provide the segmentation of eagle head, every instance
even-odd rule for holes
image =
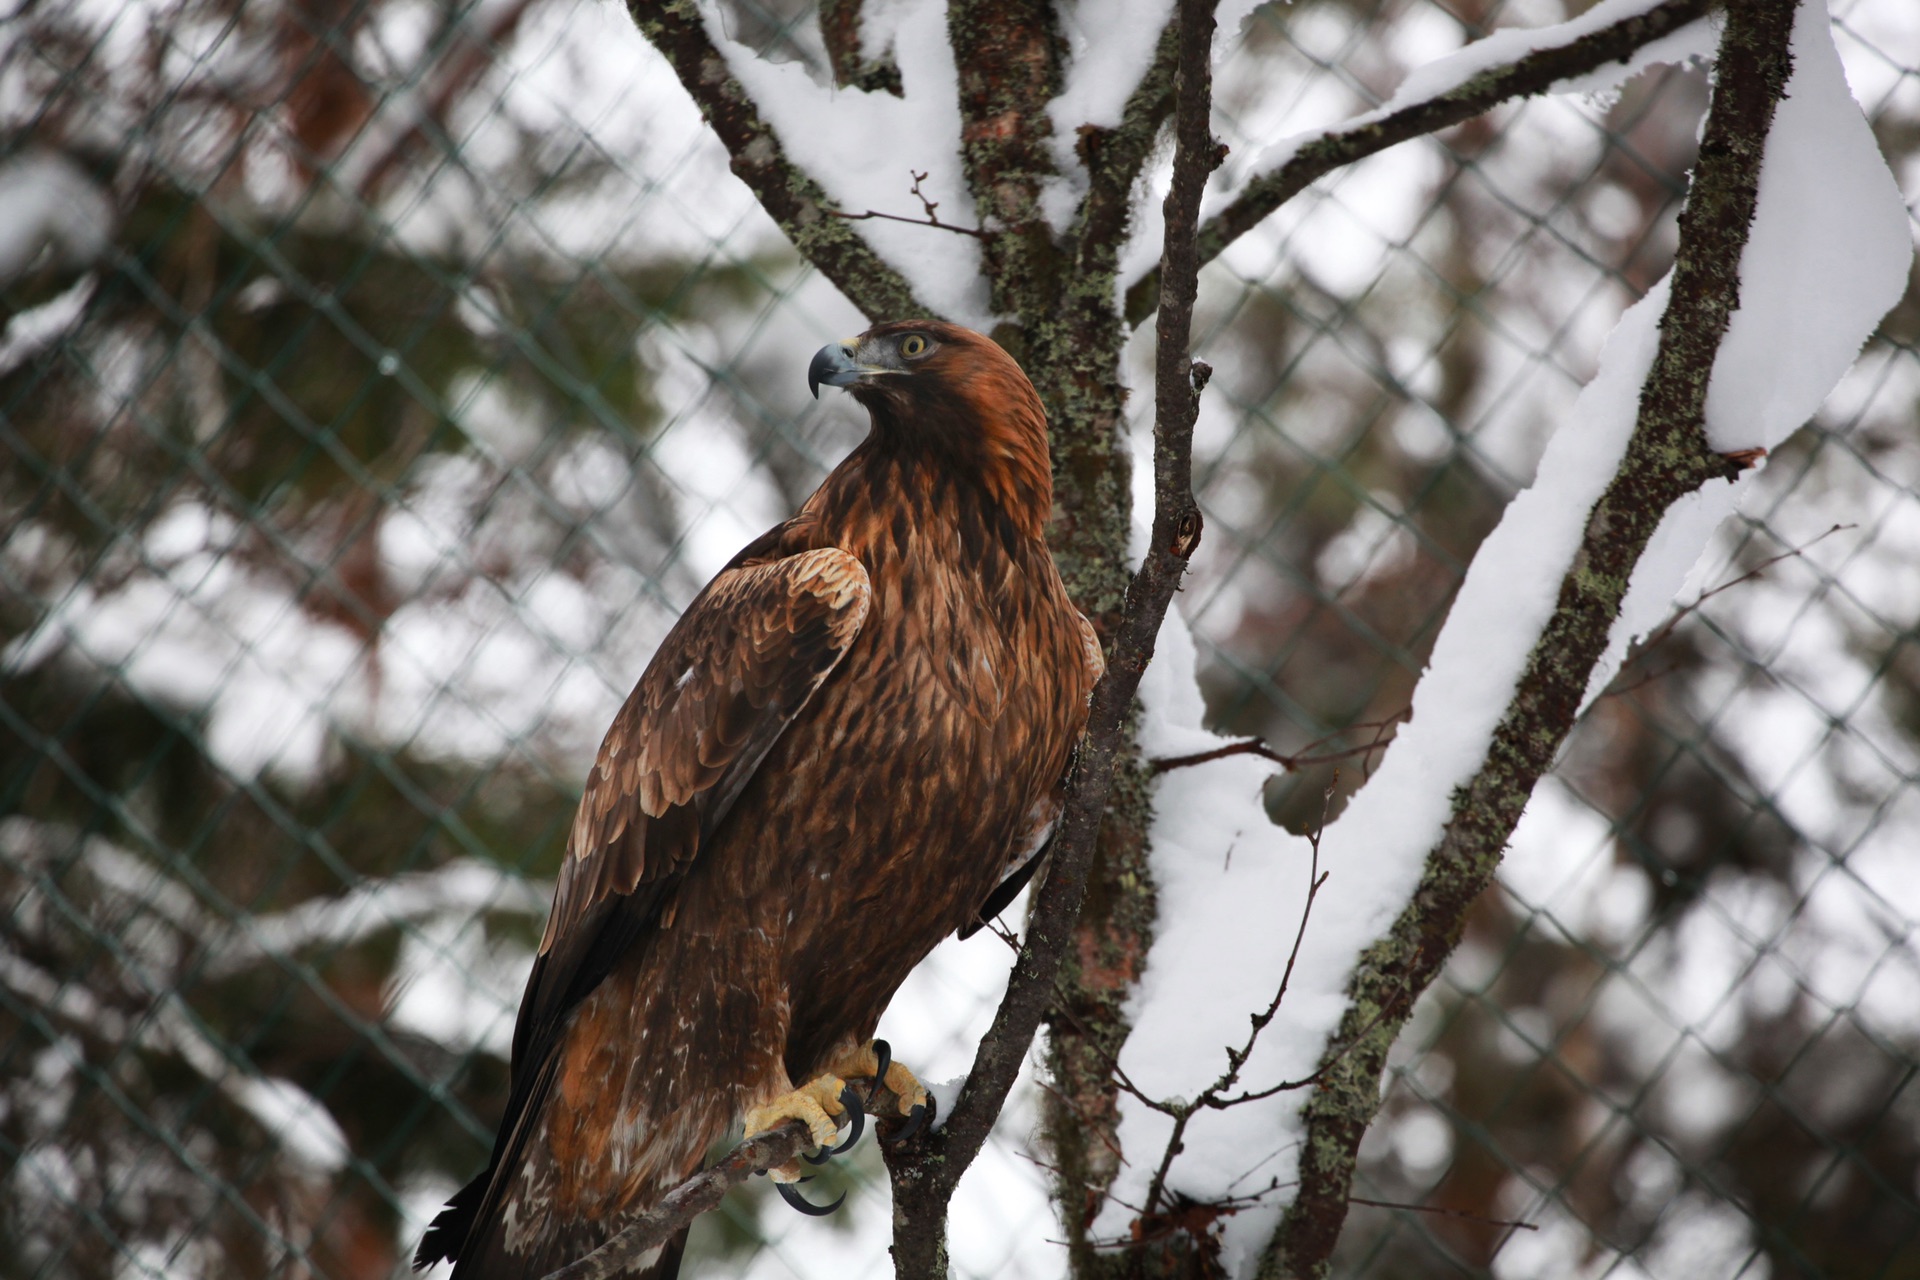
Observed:
[[[909,320],[878,325],[855,337],[826,345],[812,358],[808,373],[809,388],[817,399],[821,384],[845,388],[868,406],[890,400],[903,401],[934,393],[928,384],[951,382],[958,371],[980,372],[995,367],[1003,376],[1009,373],[1031,391],[1031,385],[1012,359],[992,340],[974,331],[933,320]]]
[[[821,384],[845,388],[870,412],[876,444],[883,449],[931,456],[958,473],[974,475],[1023,527],[1043,528],[1051,505],[1051,473],[1046,414],[1036,391],[1015,360],[991,338],[968,329],[934,320],[908,320],[877,325],[857,337],[826,345],[813,357],[808,370],[809,387],[817,398]]]

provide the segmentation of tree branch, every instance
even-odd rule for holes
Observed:
[[[1128,723],[1139,681],[1152,656],[1159,628],[1201,534],[1201,517],[1191,492],[1190,453],[1198,399],[1210,370],[1187,357],[1198,264],[1193,239],[1204,182],[1222,154],[1207,132],[1211,93],[1209,60],[1213,22],[1211,0],[1182,0],[1178,144],[1172,188],[1167,198],[1163,272],[1170,283],[1168,308],[1161,315],[1155,443],[1155,518],[1148,554],[1129,587],[1104,676],[1093,693],[1087,729],[1044,883],[1036,894],[1024,945],[1007,990],[945,1128],[888,1155],[896,1207],[893,1255],[900,1280],[944,1280],[947,1273],[946,1214],[952,1192],[986,1140],[1025,1059],[1037,1027],[1054,998],[1054,980],[1072,938],[1115,770],[1128,741]]]
[[[1788,79],[1795,0],[1749,0],[1730,5],[1699,160],[1681,224],[1669,304],[1660,324],[1660,340],[1622,467],[1596,505],[1579,550],[1478,774],[1454,796],[1453,812],[1410,903],[1389,932],[1363,955],[1349,986],[1349,1008],[1325,1055],[1339,1064],[1327,1071],[1306,1108],[1298,1193],[1261,1264],[1262,1278],[1323,1276],[1345,1216],[1357,1147],[1377,1108],[1383,1061],[1412,1007],[1458,942],[1468,907],[1492,879],[1504,847],[1538,778],[1551,766],[1572,725],[1638,559],[1671,503],[1715,478],[1731,479],[1749,458],[1720,456],[1708,447],[1703,420],[1707,385],[1728,318],[1737,305],[1740,260],[1755,208],[1761,158],[1776,104]]]
[[[1079,131],[1077,150],[1089,173],[1089,189],[1078,212],[1073,236],[1074,282],[1087,290],[1103,316],[1111,314],[1113,294],[1111,276],[1131,222],[1132,190],[1156,144],[1162,126],[1173,110],[1179,46],[1178,13],[1169,18],[1157,41],[1154,58],[1125,105],[1120,123],[1111,130],[1085,124]]]
[[[857,214],[834,209],[824,210],[828,215],[850,221],[881,219],[948,231],[982,240],[990,239],[989,233],[979,228],[964,227],[941,221],[936,214],[940,203],[928,198],[921,188],[929,173],[908,169],[912,182],[909,192],[923,204],[924,217],[919,219],[871,210]]]
[[[1198,231],[1202,266],[1320,177],[1400,143],[1456,125],[1511,99],[1540,95],[1560,81],[1627,59],[1638,49],[1705,16],[1712,0],[1668,0],[1660,5],[1562,45],[1540,49],[1512,63],[1484,72],[1451,90],[1378,119],[1368,119],[1331,131],[1301,146],[1282,166],[1253,180],[1239,196]],[[1155,269],[1127,289],[1125,311],[1128,326],[1137,326],[1159,306],[1160,272]]]
[[[832,281],[871,321],[938,315],[915,296],[907,280],[875,252],[844,220],[825,215],[833,203],[812,177],[789,160],[778,139],[710,39],[695,0],[627,0],[630,16],[643,35],[666,57],[706,121],[731,155],[731,167],[802,255]]]
[[[867,60],[861,48],[862,0],[822,0],[819,11],[819,23],[837,87],[854,88],[869,92],[887,92],[898,98],[903,96],[903,84],[898,64],[890,57],[878,60]]]
[[[1030,366],[1051,398],[1057,513],[1051,542],[1062,573],[1104,640],[1112,637],[1127,588],[1132,458],[1124,442],[1122,406],[1128,394],[1118,367],[1127,334],[1118,309],[1118,256],[1130,236],[1137,182],[1174,109],[1179,49],[1179,16],[1172,12],[1159,35],[1151,62],[1129,96],[1114,128],[1080,125],[1075,148],[1088,174],[1088,189],[1063,239],[1060,253],[1069,263],[1058,291],[1039,298],[1022,331]],[[1057,1167],[1053,1190],[1061,1206],[1070,1273],[1087,1278],[1097,1274],[1087,1210],[1100,1203],[1123,1164],[1117,1149],[1118,1097],[1111,1062],[1130,1033],[1126,1005],[1150,949],[1158,903],[1149,859],[1150,777],[1131,742],[1121,758],[1081,912],[1048,1021],[1046,1068],[1057,1088],[1043,1107],[1043,1132]]]
[[[792,1160],[813,1146],[811,1135],[805,1123],[797,1120],[746,1140],[716,1164],[673,1188],[657,1207],[588,1254],[549,1274],[544,1280],[604,1280],[636,1271],[645,1253],[665,1243],[700,1214],[717,1207],[727,1191],[756,1174]]]
[[[1410,717],[1410,708],[1377,720],[1355,722],[1346,729],[1317,739],[1298,753],[1286,754],[1275,751],[1260,737],[1235,741],[1204,751],[1176,756],[1152,758],[1146,762],[1155,775],[1239,755],[1253,755],[1280,765],[1286,772],[1294,772],[1306,767],[1337,762],[1361,756],[1363,771],[1370,769],[1371,757],[1384,751],[1394,738],[1396,726]],[[1324,745],[1357,729],[1372,729],[1372,737],[1359,745],[1326,752],[1318,751]]]
[[[1047,140],[1052,128],[1047,105],[1063,88],[1062,51],[1050,0],[952,0],[948,7],[948,33],[957,69],[963,170],[975,200],[977,223],[991,231],[982,248],[992,308],[998,313],[1030,317],[1057,301],[1063,262],[1039,205],[1041,181],[1056,172]]]

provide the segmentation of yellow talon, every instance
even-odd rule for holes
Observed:
[[[927,1106],[928,1093],[912,1072],[889,1056],[882,1076],[882,1062],[874,1042],[869,1042],[835,1065],[839,1076],[869,1080],[880,1077],[886,1088],[897,1096],[900,1116],[909,1116],[916,1106]]]
[[[846,1113],[839,1099],[845,1082],[833,1074],[823,1074],[805,1085],[748,1111],[745,1118],[745,1136],[749,1138],[775,1129],[796,1118],[806,1123],[816,1148],[831,1147],[835,1142],[838,1128],[835,1118]],[[804,1174],[796,1160],[768,1171],[775,1182],[796,1183]]]

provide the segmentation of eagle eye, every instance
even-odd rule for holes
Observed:
[[[929,342],[924,336],[917,334],[910,334],[903,339],[900,345],[899,350],[904,357],[911,358],[919,357],[927,352],[929,348]]]

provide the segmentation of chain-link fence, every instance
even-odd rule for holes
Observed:
[[[0,937],[0,1276],[397,1275],[433,1208],[482,1164],[504,1096],[511,1021],[587,759],[677,609],[743,542],[793,509],[862,428],[853,409],[804,397],[805,356],[862,321],[788,249],[622,10],[574,0],[315,0],[122,6],[17,2],[0,20]],[[1403,1041],[1337,1265],[1342,1274],[1920,1275],[1920,794],[1920,362],[1910,293],[1816,423],[1775,456],[1676,618],[1624,669],[1535,797],[1501,877]],[[1373,159],[1307,192],[1202,278],[1202,353],[1218,367],[1195,447],[1209,536],[1184,599],[1216,724],[1289,748],[1361,744],[1398,717],[1472,552],[1526,476],[1622,308],[1665,271],[1707,81],[1700,70],[1659,68],[1610,101],[1535,100]],[[1222,71],[1216,123],[1237,153],[1378,102],[1409,68],[1497,26],[1559,19],[1557,1],[1317,0],[1258,12]],[[869,1144],[848,1165],[849,1209],[823,1224],[746,1193],[696,1227],[690,1274],[884,1275],[887,1186]],[[955,1205],[955,1266],[964,1275],[1060,1274],[1028,1088]],[[1851,82],[1904,186],[1920,183],[1920,15],[1903,0],[1838,0],[1836,33]],[[988,935],[937,951],[882,1024],[931,1080],[962,1073],[1005,979],[1006,949]],[[740,3],[729,19],[780,58],[817,58],[811,10]],[[1276,778],[1268,806],[1295,830],[1317,820],[1330,765]]]

